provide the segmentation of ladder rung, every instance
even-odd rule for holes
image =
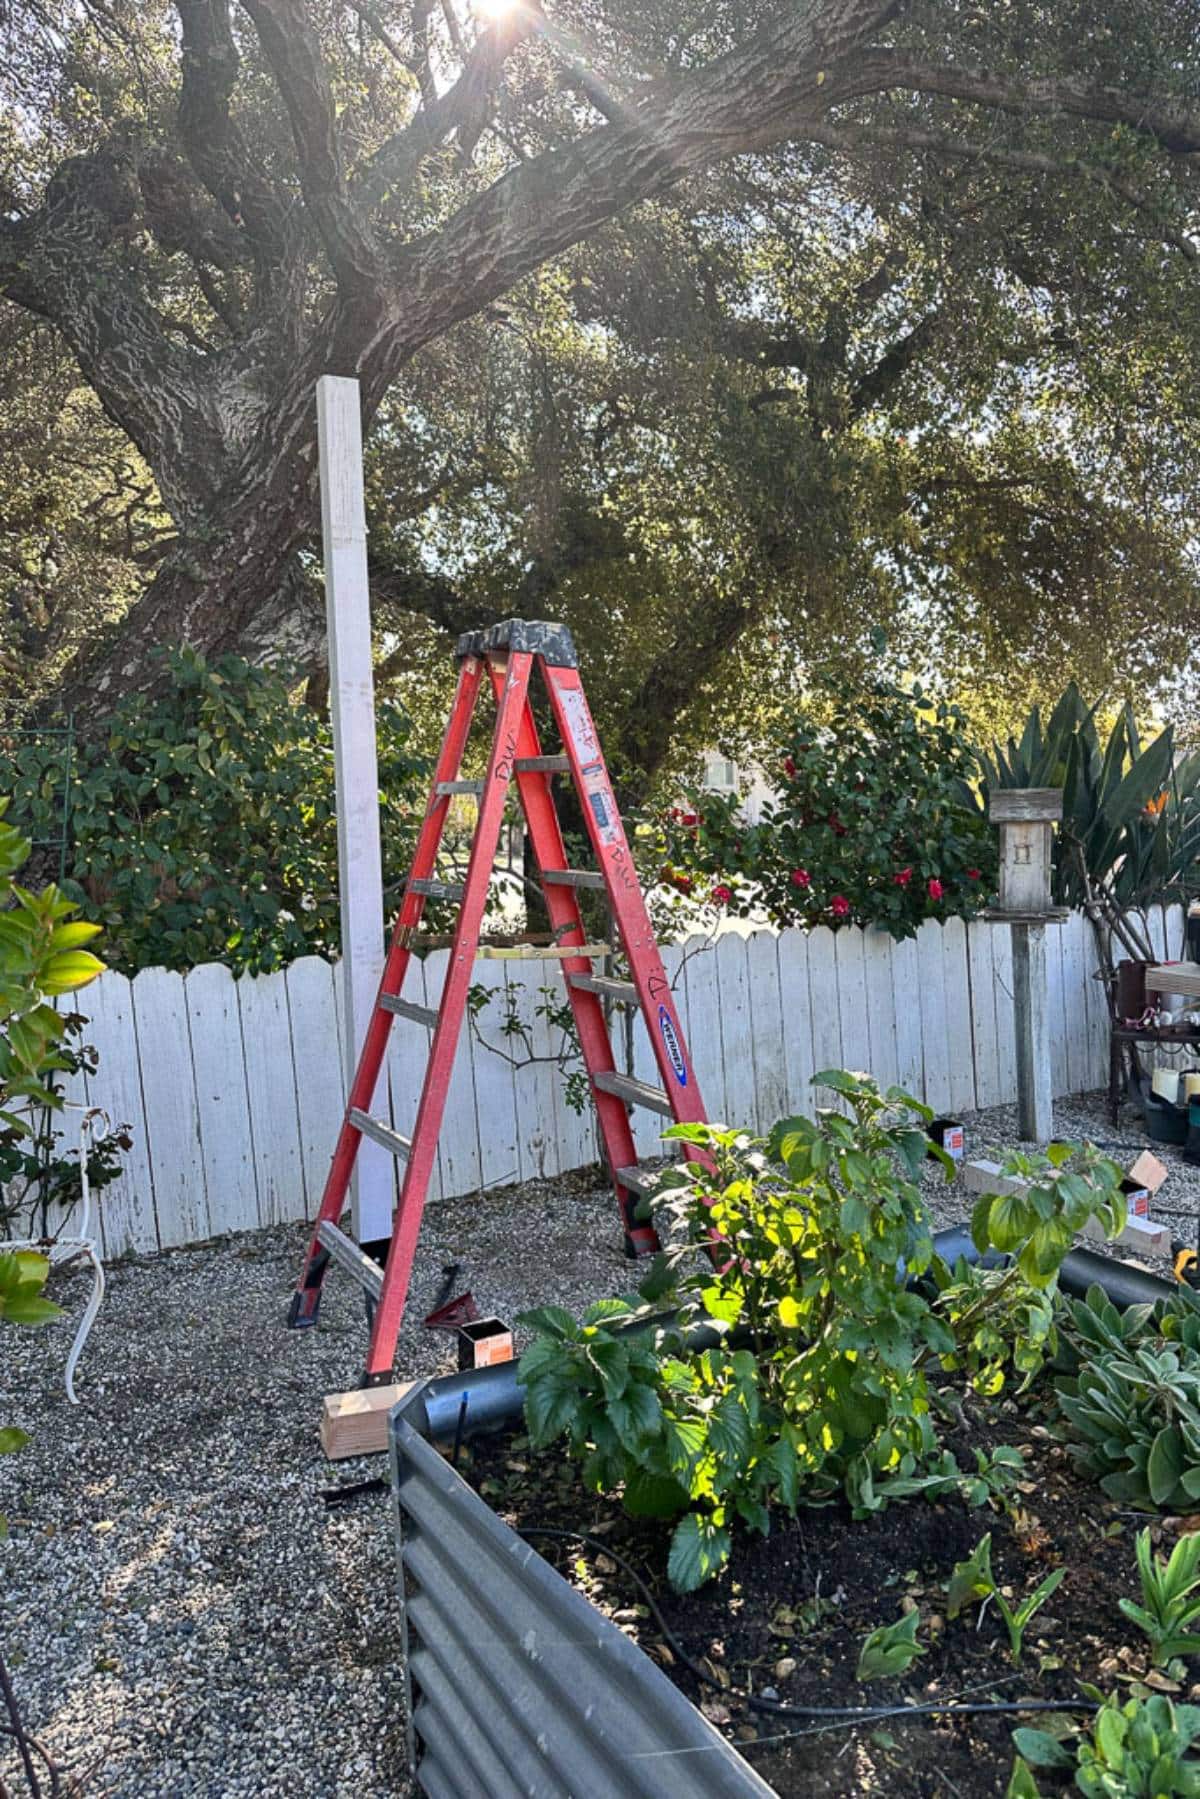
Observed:
[[[438,899],[452,901],[461,901],[464,889],[462,883],[448,883],[434,879],[415,878],[408,882],[408,892]]]
[[[435,793],[439,796],[462,794],[482,795],[485,785],[483,780],[464,779],[438,782],[435,786]]]
[[[603,889],[606,884],[604,875],[597,871],[570,869],[560,869],[542,870],[542,883],[567,886],[575,888]]]
[[[374,1118],[358,1108],[350,1108],[349,1122],[365,1136],[378,1143],[395,1155],[407,1158],[411,1152],[411,1141],[381,1121]]]
[[[437,1010],[402,998],[396,995],[382,994],[379,1000],[380,1008],[433,1029],[437,1025],[439,1015]]]
[[[321,1222],[317,1232],[318,1240],[335,1264],[353,1277],[373,1301],[378,1300],[382,1289],[383,1271],[361,1248],[336,1225],[331,1222]]]
[[[535,757],[515,758],[513,766],[516,773],[562,773],[569,772],[570,764],[566,755],[540,755]]]
[[[533,960],[543,958],[559,958],[566,959],[577,957],[595,960],[605,958],[613,954],[613,944],[603,942],[578,945],[518,945],[510,947],[484,946],[477,951],[477,957],[485,959]]]
[[[613,1071],[600,1071],[592,1077],[594,1086],[602,1091],[614,1094],[630,1103],[669,1116],[673,1116],[670,1100],[664,1091],[638,1079]]]
[[[616,1170],[616,1180],[628,1190],[647,1196],[653,1196],[657,1191],[659,1179],[664,1170],[645,1170],[637,1166],[630,1166]]]
[[[613,977],[587,974],[572,974],[567,977],[569,985],[579,990],[589,991],[623,1001],[637,1003],[637,989],[633,983]]]

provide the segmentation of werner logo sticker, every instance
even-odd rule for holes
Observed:
[[[677,1079],[681,1086],[687,1086],[687,1069],[683,1053],[674,1024],[665,1005],[660,1005],[658,1013],[659,1027],[668,1056]]]

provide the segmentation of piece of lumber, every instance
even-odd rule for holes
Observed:
[[[324,1397],[319,1432],[322,1448],[330,1460],[385,1452],[388,1446],[388,1415],[393,1406],[409,1392],[415,1383],[410,1380],[377,1387],[330,1394]]]
[[[1063,808],[1063,792],[1062,788],[1044,789],[998,789],[989,796],[988,816],[991,823],[1017,823],[1061,820]]]
[[[1200,997],[1200,967],[1193,963],[1178,963],[1153,966],[1146,970],[1145,983],[1148,992],[1163,993],[1177,993],[1186,997]]]
[[[1113,1242],[1137,1250],[1140,1254],[1166,1256],[1170,1254],[1171,1234],[1168,1225],[1129,1214],[1123,1231]],[[998,1163],[980,1159],[965,1163],[962,1172],[963,1183],[973,1193],[1009,1195],[1024,1191],[1028,1183],[1019,1177],[1003,1175]],[[1084,1228],[1083,1235],[1098,1242],[1109,1242],[1099,1221],[1092,1217]]]

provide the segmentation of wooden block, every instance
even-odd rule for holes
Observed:
[[[1145,981],[1147,991],[1158,993],[1177,993],[1185,997],[1200,997],[1200,967],[1192,963],[1174,963],[1154,966],[1146,970]]]
[[[319,1431],[323,1451],[330,1460],[385,1452],[388,1446],[388,1415],[393,1406],[412,1389],[414,1381],[404,1381],[383,1386],[325,1395]]]
[[[1055,821],[1061,819],[1063,806],[1063,789],[999,789],[989,795],[988,816],[992,823]]]
[[[1129,1213],[1124,1229],[1114,1241],[1118,1244],[1131,1248],[1142,1254],[1166,1256],[1170,1255],[1171,1235],[1170,1226]],[[1107,1241],[1104,1231],[1097,1220],[1092,1218],[1084,1228],[1084,1235],[1098,1242]]]
[[[1122,1232],[1114,1241],[1146,1255],[1169,1255],[1171,1235],[1169,1226],[1129,1214]],[[962,1172],[964,1184],[970,1192],[1007,1195],[1022,1192],[1028,1183],[1019,1177],[1002,1175],[999,1163],[976,1159],[965,1164]],[[1107,1241],[1103,1228],[1096,1219],[1090,1219],[1082,1234],[1096,1241]]]

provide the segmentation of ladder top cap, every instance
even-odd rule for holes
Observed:
[[[536,654],[553,666],[574,668],[579,666],[571,632],[565,625],[551,621],[514,619],[499,622],[483,630],[464,634],[458,639],[456,654],[458,658],[485,655],[490,652],[506,650]]]

